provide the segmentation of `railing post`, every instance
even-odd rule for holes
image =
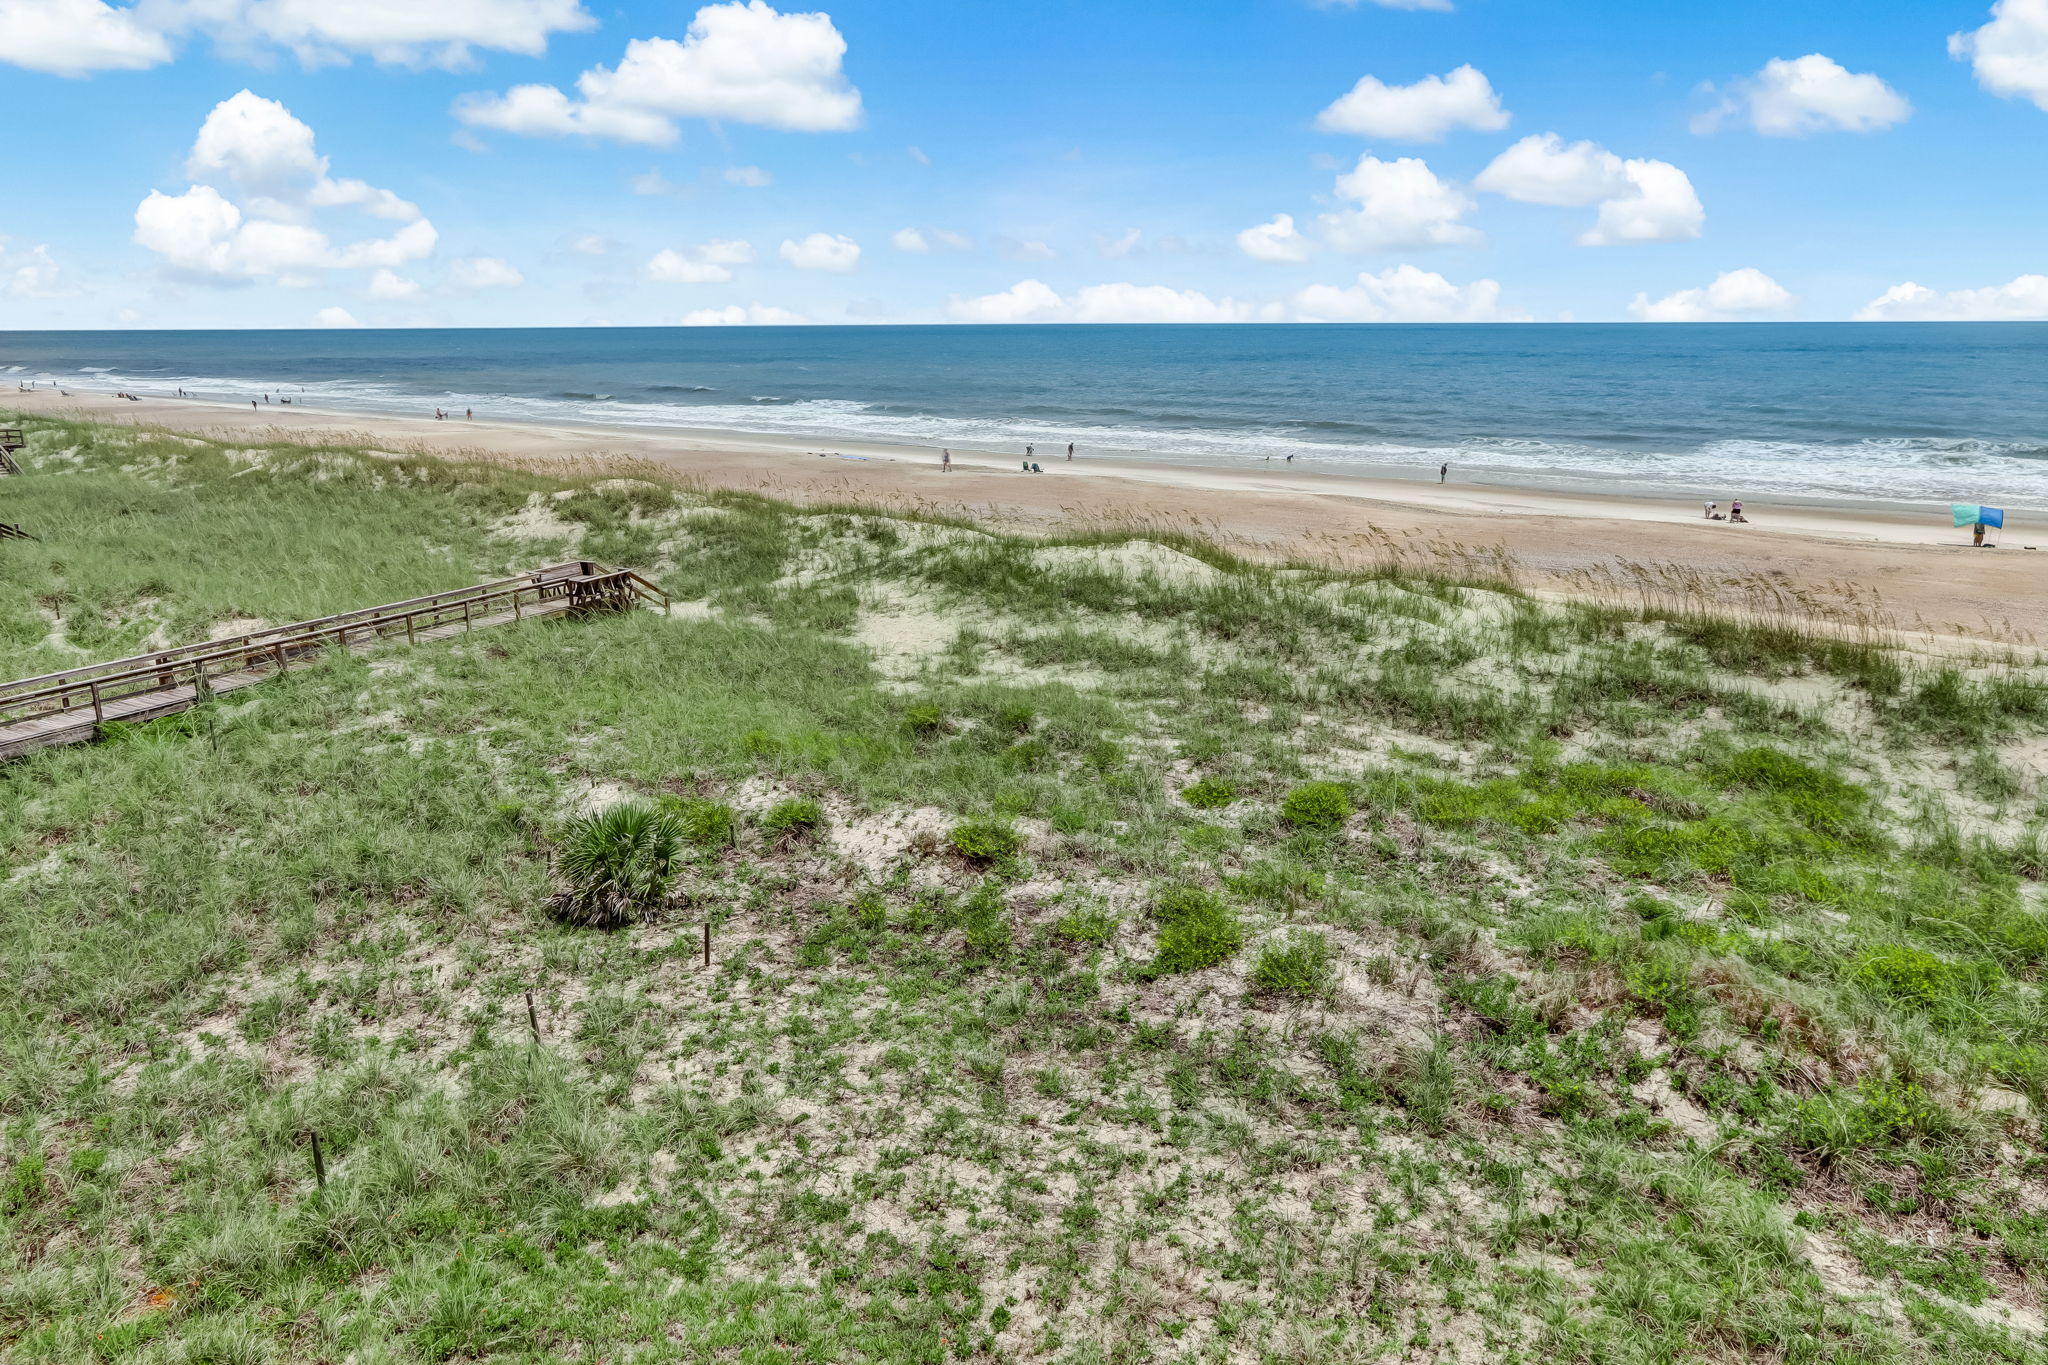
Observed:
[[[103,723],[104,719],[103,708],[98,682],[94,680],[89,685],[94,714],[96,723]]]
[[[405,625],[408,642],[410,644],[416,643],[415,636],[415,613],[408,611],[405,616]]]
[[[282,643],[273,645],[273,652],[279,668],[280,673],[288,673],[288,667],[287,657]]]

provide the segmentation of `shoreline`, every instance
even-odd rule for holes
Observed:
[[[1021,472],[1021,457],[955,448],[953,473],[941,473],[935,451],[869,442],[824,443],[757,433],[555,425],[511,420],[384,416],[281,404],[254,410],[199,399],[154,398],[131,401],[82,390],[19,391],[6,406],[27,414],[158,427],[238,441],[324,440],[502,462],[645,461],[684,481],[808,502],[851,502],[964,516],[1041,532],[1112,525],[1188,530],[1255,558],[1307,558],[1355,566],[1394,558],[1418,567],[1462,568],[1508,559],[1529,587],[1589,594],[1708,594],[1723,607],[2016,642],[2048,633],[2048,587],[2008,560],[2033,558],[2022,546],[2036,543],[2048,569],[2048,529],[2032,513],[2014,515],[1997,552],[1975,552],[1946,511],[1819,500],[1744,499],[1749,525],[1705,521],[1699,504],[1632,493],[1579,493],[1487,483],[1341,474],[1290,468],[1251,472],[1197,465],[1039,457],[1043,475]]]

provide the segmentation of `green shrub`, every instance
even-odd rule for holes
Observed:
[[[1073,942],[1092,944],[1106,944],[1112,940],[1118,927],[1118,918],[1102,907],[1081,907],[1069,911],[1054,923],[1054,933]]]
[[[1288,793],[1282,804],[1282,817],[1289,824],[1301,829],[1334,831],[1342,827],[1354,811],[1350,795],[1343,785],[1332,782],[1312,782],[1296,788]]]
[[[570,824],[561,836],[558,869],[568,886],[549,900],[550,909],[562,922],[586,927],[615,928],[650,917],[668,897],[679,867],[683,833],[669,814],[642,803],[623,803]]]
[[[1184,788],[1181,794],[1187,804],[1198,809],[1219,809],[1232,805],[1237,798],[1235,790],[1229,783],[1214,777],[1205,777]]]
[[[993,820],[977,819],[963,822],[950,831],[950,841],[956,852],[971,861],[984,864],[996,862],[1016,856],[1023,848],[1023,837],[1007,823]]]
[[[769,835],[785,840],[792,840],[810,836],[822,828],[825,822],[824,811],[817,801],[807,798],[791,798],[775,804],[762,817],[761,826]]]
[[[1291,933],[1282,941],[1269,942],[1261,950],[1252,971],[1252,984],[1261,992],[1319,999],[1329,994],[1334,983],[1334,954],[1325,936],[1312,930]]]
[[[1036,711],[1030,706],[1022,703],[1003,706],[995,714],[994,722],[996,726],[1021,734],[1030,731],[1036,722]]]
[[[1244,932],[1232,908],[1212,893],[1195,887],[1180,886],[1164,889],[1154,901],[1154,915],[1161,925],[1155,957],[1148,970],[1153,976],[1198,970],[1218,965],[1235,955],[1242,948]]]
[[[1930,1009],[1977,987],[1994,985],[2001,974],[1995,964],[1957,964],[1921,949],[1894,945],[1868,951],[1859,961],[1854,972],[1855,980],[1899,1002]]]
[[[659,805],[675,822],[684,839],[693,844],[709,848],[731,847],[736,841],[737,816],[732,807],[724,803],[705,799],[688,799],[669,796],[661,798]]]

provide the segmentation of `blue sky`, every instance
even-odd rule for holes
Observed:
[[[0,218],[0,327],[624,324],[810,322],[1893,318],[2048,317],[2048,0],[1688,5],[1518,0],[954,3],[838,0],[823,11],[749,3],[606,6],[569,0],[0,0],[0,107],[11,124]]]

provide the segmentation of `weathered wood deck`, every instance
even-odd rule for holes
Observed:
[[[0,761],[43,748],[92,740],[108,722],[140,723],[186,710],[211,696],[236,691],[278,675],[336,648],[361,653],[390,644],[429,641],[535,618],[623,609],[645,599],[667,605],[666,594],[636,573],[586,561],[568,561],[516,577],[388,605],[0,684]]]

